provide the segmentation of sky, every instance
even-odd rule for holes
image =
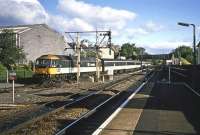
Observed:
[[[177,22],[181,22],[192,23],[196,25],[196,32],[197,44],[200,39],[200,17],[198,16],[198,12],[200,1],[198,0],[127,0],[0,0],[0,25],[16,25],[45,23],[57,31],[63,34],[67,31],[101,30],[112,30],[112,42],[115,44],[120,45],[127,42],[134,43],[140,47],[144,47],[148,53],[155,54],[168,53],[180,45],[192,46],[192,27],[185,27],[177,25]]]

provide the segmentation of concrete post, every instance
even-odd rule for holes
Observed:
[[[108,70],[107,75],[108,73],[109,79],[109,80],[113,80],[115,78],[113,77],[114,73],[113,70]]]

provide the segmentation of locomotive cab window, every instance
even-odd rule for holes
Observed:
[[[51,60],[43,59],[39,59],[37,60],[36,61],[36,67],[50,67],[51,63]]]

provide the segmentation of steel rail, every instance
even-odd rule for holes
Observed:
[[[200,97],[200,95],[197,91],[196,93],[196,90],[195,90],[186,83],[184,81],[183,85],[189,89],[195,94]]]
[[[65,127],[61,130],[54,135],[61,135],[65,134],[65,131],[71,127],[76,124],[84,118],[92,114],[97,110],[103,106],[108,102],[123,92],[122,90],[121,92],[119,92],[106,100],[101,103],[95,107],[91,110],[87,112],[77,119]],[[127,81],[123,79],[123,80],[114,84],[114,85],[118,85],[118,83],[123,83],[121,82]],[[128,77],[125,78],[128,79],[131,77],[132,77],[132,75]],[[136,73],[140,72],[141,70],[140,71],[136,71]],[[113,87],[113,85],[112,85],[108,87]]]
[[[153,76],[154,76],[155,72],[148,78],[148,80],[142,83],[133,93],[129,96],[128,97],[113,113],[97,128],[92,134],[93,135],[99,135],[106,126],[117,116],[122,109],[123,108],[127,105],[132,98],[145,86]]]
[[[121,93],[123,92],[118,92],[118,93],[114,95],[108,99],[104,101],[97,106],[91,110],[84,114],[76,120],[68,125],[57,133],[54,135],[61,135],[65,134],[65,131],[71,127],[76,124],[84,118],[87,117],[92,114],[97,110],[103,106],[108,102],[117,96]]]
[[[112,87],[116,85],[118,85],[118,83],[126,81],[126,80],[123,79],[127,79],[131,77],[137,73],[141,72],[141,70],[137,71],[133,72],[134,73],[130,75],[122,78],[118,80],[113,81],[109,83],[103,85],[95,86],[92,88],[97,88],[102,89],[97,91],[92,92],[87,95],[74,100],[53,110],[50,110],[50,111],[43,114],[30,120],[24,122],[6,131],[2,132],[2,134],[7,134],[12,132],[15,131],[19,130],[21,128],[25,127],[27,125],[35,122],[53,113],[55,113],[71,105],[86,99],[103,91]],[[51,104],[56,101],[52,101],[47,103],[46,103],[40,106],[40,107],[44,106],[48,104]],[[68,97],[78,94],[83,94],[81,93],[75,93],[73,94],[66,97]],[[90,87],[88,90],[91,89]],[[70,100],[69,98],[68,100]]]
[[[95,107],[91,110],[84,114],[76,120],[71,123],[55,134],[56,135],[64,135],[67,130],[71,127],[76,124],[80,121],[86,117],[87,117],[92,114],[96,111],[102,107],[107,103],[113,99],[114,98],[121,94],[123,91],[122,91],[120,92],[119,92],[108,99],[104,101],[97,106]],[[140,85],[138,89],[141,89],[146,83],[149,79],[148,80]],[[128,78],[130,78],[129,76]],[[136,91],[138,91],[137,89]]]
[[[174,67],[170,67],[173,69],[185,71],[187,71],[187,69],[180,68]]]
[[[189,76],[182,74],[184,73],[180,73],[176,71],[171,70],[171,72],[176,73],[176,74],[186,78]]]

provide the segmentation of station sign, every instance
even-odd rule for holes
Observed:
[[[10,72],[9,75],[9,80],[16,80],[16,73],[14,72]]]

